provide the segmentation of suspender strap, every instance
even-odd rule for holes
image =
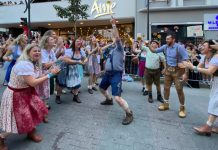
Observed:
[[[113,54],[114,50],[113,50],[110,57],[111,67],[112,71],[114,71],[113,64]]]

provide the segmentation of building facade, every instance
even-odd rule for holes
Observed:
[[[217,0],[149,0],[150,7],[149,12],[150,12],[149,31],[147,31],[147,0],[111,0],[110,6],[107,0],[82,0],[82,3],[89,5],[89,9],[87,12],[89,16],[87,20],[80,20],[77,24],[77,31],[83,36],[89,35],[96,31],[104,37],[110,37],[110,32],[109,28],[111,28],[109,20],[112,14],[118,21],[118,27],[122,36],[137,38],[137,36],[141,36],[145,39],[147,38],[147,34],[149,34],[149,39],[156,39],[164,43],[166,34],[169,32],[174,32],[177,36],[177,40],[182,41],[189,40],[197,43],[204,39],[218,39],[218,7]],[[32,29],[42,31],[49,29],[53,29],[60,35],[67,35],[73,33],[73,25],[65,19],[62,19],[57,16],[53,4],[65,7],[68,5],[66,0],[55,1],[41,0],[36,0],[31,5],[31,23]],[[27,13],[24,13],[25,8],[25,4],[18,4],[19,2],[15,5],[4,6],[4,5],[0,6],[0,28],[9,28],[11,33],[13,34],[17,33],[18,29],[23,29],[20,26],[20,18],[27,17]]]
[[[195,43],[199,43],[204,39],[218,39],[218,32],[217,28],[209,30],[205,28],[208,24],[208,20],[213,19],[211,20],[216,21],[216,16],[218,16],[218,6],[217,0],[150,0],[150,10],[149,33],[147,31],[147,0],[145,1],[138,1],[136,5],[137,13],[136,11],[135,34],[136,37],[139,34],[145,35],[149,34],[150,40],[151,39],[157,39],[164,43],[165,41],[165,37],[168,32],[173,32],[176,34],[178,41],[191,41]],[[215,22],[216,26],[218,26],[218,22]],[[211,16],[212,18],[208,17]]]

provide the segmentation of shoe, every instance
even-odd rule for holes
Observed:
[[[149,103],[153,103],[153,101],[152,92],[148,92],[148,101]]]
[[[218,127],[212,127],[212,132],[218,134]]]
[[[51,109],[50,105],[46,104],[46,107],[49,111]]]
[[[145,90],[143,93],[144,96],[147,96],[148,95],[148,91]]]
[[[92,90],[97,91],[99,90],[95,87],[92,87]]]
[[[61,104],[62,102],[60,98],[60,96],[56,96],[56,100],[54,101],[58,104]]]
[[[74,95],[73,100],[73,101],[77,103],[81,103],[83,102],[79,99],[78,95]]]
[[[130,124],[133,120],[133,112],[131,110],[130,113],[126,113],[126,117],[123,119],[122,123],[123,125],[127,125]]]
[[[42,141],[42,137],[36,134],[34,130],[33,132],[31,132],[27,134],[27,138],[28,138],[33,141],[37,143],[38,143]]]
[[[111,97],[111,100],[110,100],[107,99],[99,104],[103,105],[113,105],[113,99]]]
[[[193,128],[197,134],[202,135],[211,136],[212,128],[213,127],[211,127],[206,124],[200,127],[195,127]]]
[[[145,88],[144,86],[142,89],[142,92],[144,92]]]
[[[164,111],[169,110],[169,103],[164,102],[164,103],[161,104],[158,108],[159,111]]]
[[[45,123],[49,123],[48,117],[46,117],[48,116],[44,117],[43,122]]]
[[[0,137],[0,150],[8,150],[7,146],[5,144],[5,139]]]
[[[88,89],[88,92],[91,94],[93,94],[93,90],[92,89]]]
[[[158,94],[157,99],[159,102],[164,103],[164,100],[162,96],[160,95],[162,94]]]
[[[185,106],[180,106],[179,115],[180,118],[185,118],[186,116]]]

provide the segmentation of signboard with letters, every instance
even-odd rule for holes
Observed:
[[[218,14],[205,14],[204,17],[204,30],[218,30]]]
[[[202,37],[203,35],[202,25],[196,25],[194,26],[188,26],[187,29],[187,37]]]
[[[118,3],[108,0],[94,0],[94,1],[91,8],[91,15],[93,15],[95,19],[96,18],[101,17],[101,16],[112,15],[114,14],[114,11],[113,11],[117,4]]]

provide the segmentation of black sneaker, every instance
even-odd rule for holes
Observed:
[[[95,87],[92,87],[92,90],[97,91],[99,90]]]
[[[79,99],[78,95],[74,95],[73,100],[73,101],[77,103],[81,103],[83,102]]]
[[[144,92],[145,88],[144,86],[142,89],[142,92]]]
[[[103,105],[113,105],[113,99],[109,100],[108,101],[107,99],[99,104]]]
[[[60,98],[60,96],[56,96],[56,100],[54,101],[58,104],[61,104],[62,102]]]
[[[130,113],[126,113],[126,117],[123,119],[122,123],[123,125],[127,125],[131,123],[133,120],[133,112],[131,111]]]
[[[144,96],[147,96],[148,95],[148,91],[145,90],[143,93]]]
[[[153,103],[153,101],[152,97],[148,97],[148,101],[149,103]]]
[[[93,90],[92,89],[88,89],[88,92],[91,94],[93,94]]]
[[[148,101],[149,103],[153,103],[153,99],[152,92],[149,91],[148,94]]]
[[[158,94],[157,99],[159,102],[164,103],[164,100],[160,94]]]

